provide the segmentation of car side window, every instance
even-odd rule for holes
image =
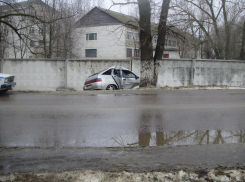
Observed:
[[[124,78],[136,78],[136,76],[130,71],[126,70],[122,70],[122,74]]]
[[[114,75],[119,76],[117,77],[121,77],[120,70],[118,70],[114,69]]]
[[[101,75],[111,75],[112,69],[110,69],[108,70]]]

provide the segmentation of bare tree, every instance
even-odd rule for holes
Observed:
[[[167,21],[169,8],[170,2],[172,0],[163,0],[161,11],[159,23],[158,28],[158,36],[156,48],[154,59],[155,62],[158,59],[162,59],[163,51],[164,53],[165,39],[167,31]]]
[[[151,0],[139,0],[135,1],[125,0],[124,2],[116,3],[114,3],[114,1],[112,6],[117,5],[121,5],[138,4],[139,16],[139,35],[140,39],[141,59],[141,81],[140,86],[143,87],[150,85],[156,85],[157,81],[156,72],[156,67],[155,63],[157,59],[162,58],[163,51],[164,49],[165,37],[167,29],[167,20],[169,5],[171,0],[164,0],[162,1],[160,17],[159,16],[158,35],[157,49],[155,52],[155,60],[153,57],[153,48],[152,41],[153,37],[152,32],[152,27],[157,29],[156,26],[153,25],[151,21],[152,20],[151,16],[152,12],[152,2]],[[158,10],[154,9],[154,13]],[[154,16],[154,20],[155,18],[157,16]],[[153,4],[156,5],[154,2]]]
[[[245,60],[245,19],[243,25],[242,38],[242,42],[241,49],[240,58],[241,60]]]
[[[228,0],[220,0],[216,1],[212,0],[186,0],[182,1],[178,0],[173,0],[175,9],[178,14],[183,16],[182,20],[186,22],[190,21],[193,22],[197,29],[201,29],[199,33],[203,33],[204,36],[202,38],[203,44],[211,51],[213,50],[215,53],[215,57],[219,59],[231,59],[234,57],[232,51],[232,50],[237,42],[232,41],[231,37],[233,36],[233,31],[236,29],[237,23],[241,14],[244,9],[244,1],[242,0],[226,1]]]
[[[151,28],[151,12],[150,1],[148,0],[138,0],[139,12],[140,18],[139,22],[139,26],[140,32],[139,30],[140,39],[141,59],[141,81],[140,85],[143,86],[147,86],[147,84],[153,84],[154,80],[154,69],[153,54]]]

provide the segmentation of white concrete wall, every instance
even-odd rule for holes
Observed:
[[[185,86],[189,86],[191,81],[191,76],[192,60],[178,60],[164,59],[166,60],[159,61],[160,67],[159,65],[158,74],[158,80],[157,87],[163,87],[167,86],[172,87]]]
[[[3,72],[15,75],[15,81],[17,84],[15,88],[12,90],[29,91],[54,91],[58,89],[59,88],[64,88],[66,83],[65,74],[65,61],[63,60],[58,61],[56,60],[14,60],[8,59],[10,60],[4,60],[3,67]]]
[[[106,26],[90,27],[80,28],[76,29],[75,34],[76,39],[74,48],[73,52],[76,56],[78,59],[82,59],[86,58],[85,55],[85,49],[97,49],[97,59],[126,59],[125,37],[125,33],[126,33],[125,29],[126,28],[121,25],[116,25],[112,26]],[[97,40],[92,40],[86,41],[86,34],[88,33],[97,33]]]
[[[160,61],[157,87],[163,87],[167,86],[171,87],[190,86],[194,85],[201,86],[228,86],[241,87],[245,87],[245,61],[213,60],[196,60],[176,59],[178,60],[171,59],[167,59]]]
[[[134,58],[132,62],[132,72],[133,72],[138,76],[140,76],[141,75],[140,70],[141,72],[141,67],[140,62],[141,64],[140,58]]]
[[[136,59],[132,61],[128,60],[103,59],[99,60],[70,60],[30,59],[6,59],[1,62],[1,72],[16,75],[15,80],[17,84],[14,90],[29,91],[54,91],[58,89],[67,89],[82,90],[86,78],[90,75],[113,66],[123,66],[133,71],[136,75],[140,76],[140,60]],[[157,87],[167,87],[165,86],[173,87],[190,86],[194,85],[203,86],[215,85],[220,86],[226,86],[245,87],[245,61],[235,61],[213,60],[202,60],[180,59],[165,59],[159,61],[158,76],[158,80]]]
[[[204,61],[198,60],[193,64],[195,64],[194,68],[195,70],[194,85],[211,85],[224,86],[228,86],[245,87],[245,61],[215,61],[216,60],[210,61],[208,60]]]

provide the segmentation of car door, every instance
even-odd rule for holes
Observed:
[[[139,77],[135,75],[135,74],[128,70],[122,70],[122,84],[124,89],[128,89],[135,88],[139,87],[139,83],[140,81]]]
[[[119,89],[123,88],[122,85],[122,81],[121,70],[119,69],[114,69],[112,75],[112,76],[114,80],[117,85],[117,86]]]

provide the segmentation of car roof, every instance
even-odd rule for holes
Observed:
[[[15,75],[8,74],[0,73],[0,77],[6,77],[13,76]]]
[[[114,66],[109,68],[106,70],[111,69],[117,69],[130,70],[122,66]]]
[[[129,70],[130,72],[130,70],[122,66],[113,66],[111,67],[106,69],[93,74],[88,77],[91,77],[97,75],[102,74],[107,71],[111,69],[116,69]]]

